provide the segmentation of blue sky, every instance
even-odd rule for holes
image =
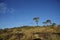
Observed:
[[[41,23],[48,19],[51,19],[51,21],[56,23],[58,26],[60,23],[60,18],[59,20],[60,16],[60,1],[58,0],[0,0],[0,28],[10,28],[15,27],[29,25],[31,26],[34,25],[32,26],[36,25],[35,22],[34,23],[32,19],[37,16],[40,18],[39,21],[39,25],[43,25],[43,23]]]

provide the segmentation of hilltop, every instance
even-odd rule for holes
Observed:
[[[59,40],[60,38],[59,39],[60,35],[60,27],[53,26],[55,27],[49,26],[42,26],[44,27],[40,26],[36,27],[38,26],[23,26],[21,27],[9,28],[4,29],[0,29],[0,40]]]

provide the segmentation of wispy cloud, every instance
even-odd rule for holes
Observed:
[[[0,14],[12,13],[14,13],[14,9],[12,8],[8,8],[7,4],[3,3],[0,3]]]

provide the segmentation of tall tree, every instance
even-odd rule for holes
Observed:
[[[36,23],[38,27],[39,18],[40,17],[34,17],[33,19]]]

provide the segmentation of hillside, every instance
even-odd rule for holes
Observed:
[[[60,35],[60,27],[44,27],[38,26],[40,27],[28,26],[24,26],[22,27],[18,27],[5,29],[0,29],[0,40],[60,40],[60,37],[59,39]]]

